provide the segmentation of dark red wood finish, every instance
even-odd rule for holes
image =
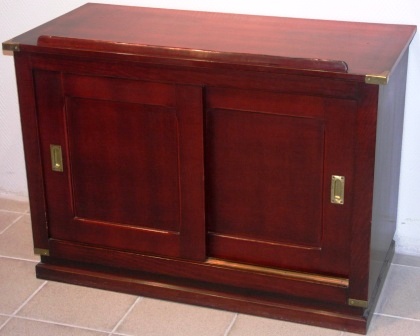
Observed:
[[[227,63],[231,66],[248,65],[282,69],[287,68],[296,70],[303,69],[341,73],[340,77],[355,77],[363,81],[365,74],[380,74],[386,71],[390,71],[400,55],[400,51],[406,49],[415,31],[415,26],[377,24],[269,17],[215,13],[120,6],[107,6],[96,4],[86,4],[78,9],[41,26],[14,39],[21,44],[22,50],[37,50],[41,47],[59,49],[72,52],[79,50],[101,51],[113,54],[150,55],[156,58],[181,59],[185,61]]]
[[[331,175],[344,175],[349,183],[347,193],[352,194],[354,137],[356,102],[351,100],[337,100],[310,96],[286,95],[264,91],[230,90],[210,87],[207,91],[206,156],[207,227],[209,231],[209,254],[217,258],[250,262],[263,265],[321,273],[348,276],[349,266],[349,245],[351,201],[342,206],[329,203]]]
[[[45,179],[49,226],[49,235],[53,238],[84,243],[96,242],[99,246],[201,260],[205,259],[203,164],[203,138],[201,109],[202,95],[201,88],[197,87],[62,74],[56,72],[36,71],[35,80]],[[48,154],[50,144],[62,145],[64,173],[52,171]],[[190,248],[192,239],[195,243],[194,248]]]
[[[89,4],[12,40],[20,46],[15,54],[35,248],[49,250],[37,267],[38,277],[312,324],[365,333],[392,256],[396,206],[408,46],[416,27],[234,15]],[[346,177],[344,205],[330,203],[330,182],[332,174]],[[51,170],[50,144],[62,146],[64,172]],[[365,76],[390,72],[389,86],[365,85]],[[368,308],[349,306],[349,299],[365,301]]]
[[[18,93],[20,110],[22,133],[24,134],[23,138],[23,142],[25,153],[25,162],[27,175],[28,191],[30,202],[30,209],[32,224],[32,231],[34,246],[35,248],[48,249],[49,245],[48,240],[48,225],[44,181],[42,171],[42,163],[38,125],[34,92],[34,88],[31,58],[28,54],[22,53],[16,53],[14,56],[17,84],[19,88]]]

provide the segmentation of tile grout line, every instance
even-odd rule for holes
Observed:
[[[137,297],[137,299],[135,301],[121,318],[117,323],[108,336],[110,336],[114,334],[118,328],[123,322],[126,318],[132,311],[137,304],[143,300],[143,297]]]
[[[407,317],[405,317],[393,315],[381,313],[374,313],[374,315],[385,317],[393,318],[396,319],[400,319],[404,320],[417,322],[420,323],[420,319],[411,318]]]
[[[81,326],[66,323],[53,321],[49,320],[39,319],[41,318],[35,318],[23,316],[11,316],[14,318],[18,319],[31,321],[44,323],[52,325],[56,325],[60,326],[69,327],[74,329],[78,329],[92,331],[108,334],[110,332],[109,331],[98,329]]]
[[[21,306],[16,309],[12,314],[12,317],[15,317],[18,312],[37,294],[44,288],[47,283],[47,281],[44,281],[38,288],[38,289],[29,296],[30,297],[26,299]]]
[[[130,334],[121,333],[117,332],[114,332],[114,333],[107,335],[110,336],[134,336],[136,335]]]
[[[13,318],[45,323],[56,325],[60,325],[62,326],[69,327],[77,329],[81,329],[85,330],[94,331],[105,333],[109,333],[109,331],[80,326],[58,322],[47,320],[40,319],[17,315],[31,299],[37,295],[45,286],[48,282],[49,281],[44,281],[39,287],[39,288],[34,291],[35,292],[30,295],[30,297],[25,300],[22,305],[15,310],[9,317],[5,322],[4,324],[0,326],[0,330]]]
[[[15,310],[12,314],[8,315],[10,317],[1,325],[0,326],[0,331],[7,325],[12,318],[16,317],[16,315],[32,298],[46,285],[47,281],[44,281],[28,298]]]
[[[46,280],[20,307],[11,314],[0,314],[0,316],[4,316],[6,319],[4,323],[0,325],[0,333],[12,319],[27,320],[70,327],[82,330],[94,331],[102,333],[108,336],[131,336],[126,334],[117,332],[117,329],[123,324],[127,317],[133,310],[138,303],[144,298],[140,297],[137,297],[133,304],[128,309],[126,312],[117,323],[114,328],[110,331],[89,328],[80,326],[45,320],[22,316],[16,316],[32,298],[41,291],[47,283]],[[29,214],[29,209],[25,212],[0,209],[0,212],[11,213],[19,215],[14,221],[0,232],[0,235],[4,233],[25,216]],[[380,313],[374,313],[374,315],[397,319],[417,322],[420,323],[420,319],[399,316]],[[239,314],[237,312],[233,317],[230,323],[226,329],[223,335],[228,336],[231,332],[237,320]],[[40,261],[34,260],[0,255],[0,258],[30,262],[37,263]],[[408,265],[397,263],[392,263],[393,266],[400,266],[405,268],[418,269],[420,268],[420,266]],[[346,332],[342,332],[338,335],[344,336]]]
[[[419,266],[408,265],[400,264],[391,264],[394,266],[404,267],[411,268],[418,268],[416,269],[420,268],[420,264]]]
[[[4,233],[11,227],[26,215],[24,214],[20,214],[20,216],[16,219],[9,225],[1,231],[0,230],[0,235]]]
[[[22,261],[30,262],[35,263],[39,263],[40,261],[41,260],[36,260],[23,258],[15,257],[10,256],[0,255],[0,259],[2,258],[6,259]]]
[[[234,325],[238,317],[238,313],[235,313],[234,317],[233,317],[231,322],[225,331],[224,336],[228,336]]]
[[[0,326],[0,333],[1,331],[13,317],[14,316],[8,315],[3,315],[1,316],[5,316],[7,317],[6,321],[2,324]]]
[[[23,211],[19,211],[4,209],[0,209],[0,212],[10,213],[17,214],[21,214],[23,215],[28,214],[28,210]]]

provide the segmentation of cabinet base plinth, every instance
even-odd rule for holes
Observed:
[[[212,284],[197,282],[192,282],[188,280],[175,278],[168,278],[157,275],[146,274],[142,276],[113,269],[93,269],[87,265],[76,263],[70,263],[54,259],[52,263],[47,262],[49,258],[43,257],[43,261],[36,266],[37,278],[96,288],[190,304],[276,319],[347,331],[362,334],[366,334],[370,318],[364,309],[338,305],[327,305],[313,301],[307,301],[295,298],[280,297],[267,293],[243,291]]]

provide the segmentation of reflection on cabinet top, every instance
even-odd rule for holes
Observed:
[[[315,73],[321,76],[325,75],[375,84],[386,84],[394,66],[407,48],[416,31],[416,26],[345,22],[203,12],[94,4],[90,3],[4,43],[3,49],[15,51],[26,51],[81,54],[101,51],[101,57],[120,57],[143,60],[153,58],[161,62],[189,66],[211,67],[215,64],[231,67],[269,71],[303,73]]]

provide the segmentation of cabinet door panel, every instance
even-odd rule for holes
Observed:
[[[208,153],[211,157],[208,168],[210,177],[208,228],[210,232],[269,242],[272,241],[311,247],[320,247],[322,228],[323,149],[324,139],[324,124],[321,120],[251,112],[226,110],[212,110],[208,116],[207,131],[212,134]]]
[[[351,225],[351,186],[353,171],[353,157],[354,143],[353,134],[356,106],[354,101],[326,99],[320,97],[298,96],[263,91],[227,90],[210,88],[208,92],[206,119],[206,195],[208,250],[209,256],[238,262],[344,276],[348,275],[350,257],[348,248]],[[345,194],[346,198],[344,205],[330,203],[331,175],[346,176]]]
[[[35,75],[38,94],[38,110],[42,139],[44,166],[49,212],[49,231],[52,238],[146,253],[202,260],[205,256],[203,169],[202,100],[201,88],[107,78],[71,75],[40,71]],[[62,146],[64,172],[52,172],[48,151],[50,143]],[[54,97],[44,98],[47,89]],[[192,239],[197,243],[193,246],[188,242]]]
[[[75,216],[82,218],[176,232],[180,229],[179,206],[180,208],[178,177],[179,177],[177,123],[175,109],[166,107],[74,98],[68,98],[66,104],[67,124],[69,143],[69,155],[71,167]]]

